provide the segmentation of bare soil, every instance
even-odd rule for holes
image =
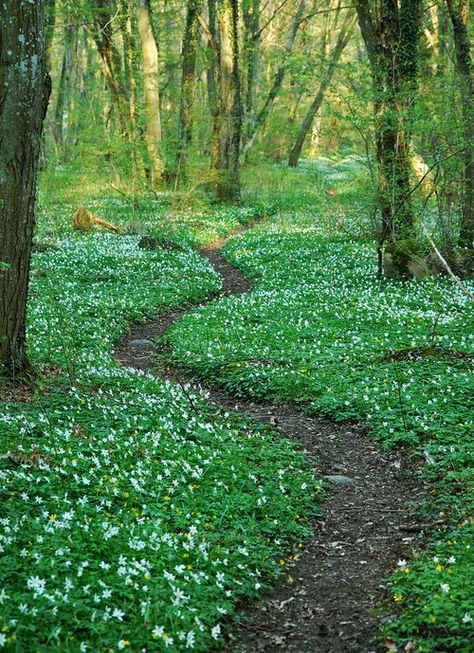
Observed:
[[[313,533],[293,566],[282,575],[281,579],[256,605],[242,605],[240,623],[230,627],[224,649],[228,653],[373,653],[388,650],[375,640],[382,621],[390,616],[381,617],[380,606],[388,597],[387,579],[394,570],[399,559],[408,557],[417,540],[417,531],[427,525],[419,525],[417,516],[428,492],[412,463],[398,452],[382,449],[365,431],[362,425],[320,420],[287,403],[260,403],[232,398],[219,389],[205,387],[210,401],[219,407],[246,415],[254,420],[272,425],[284,436],[295,440],[305,451],[317,477],[327,480],[327,491],[321,507],[322,515],[313,525]],[[133,327],[131,332],[117,347],[116,356],[124,366],[152,371],[156,364],[155,339],[162,337],[170,326],[188,311],[190,307],[162,315],[144,324]],[[221,243],[216,247],[200,250],[223,278],[222,295],[249,292],[252,287],[251,281],[225,260],[219,249]],[[192,374],[182,368],[168,364],[160,367],[159,376],[181,383],[193,382]]]

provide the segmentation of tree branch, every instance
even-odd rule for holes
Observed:
[[[429,242],[435,253],[438,258],[449,275],[460,289],[462,293],[474,301],[474,294],[469,291],[464,285],[456,274],[452,270],[447,262],[442,255],[438,249],[436,245],[430,236],[426,226],[422,223],[422,229],[425,236]]]
[[[219,56],[219,47],[210,29],[205,20],[200,12],[196,12],[196,17],[202,29],[205,33],[208,38],[211,45],[216,55]]]

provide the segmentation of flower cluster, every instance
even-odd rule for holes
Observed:
[[[0,424],[2,435],[0,466],[1,507],[0,519],[0,650],[116,651],[207,650],[221,640],[221,629],[240,597],[256,595],[278,571],[277,553],[306,534],[305,519],[314,512],[319,486],[308,471],[302,454],[286,441],[276,439],[268,429],[222,413],[206,404],[200,394],[189,400],[189,392],[149,375],[119,368],[112,355],[112,345],[130,320],[216,292],[221,280],[193,250],[144,252],[137,247],[138,237],[97,235],[65,240],[59,249],[35,255],[34,268],[44,272],[33,276],[29,318],[30,351],[36,360],[59,369],[31,403],[2,405]]]

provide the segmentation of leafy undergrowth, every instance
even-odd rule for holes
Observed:
[[[191,404],[187,393],[171,384],[117,366],[111,345],[125,330],[128,322],[170,307],[205,298],[219,290],[220,280],[206,262],[190,248],[149,252],[138,248],[139,236],[69,235],[67,227],[54,235],[57,247],[34,255],[29,314],[29,348],[38,369],[43,370],[32,402],[2,403],[0,413],[0,650],[77,652],[189,650],[206,651],[219,645],[221,624],[229,619],[239,598],[255,596],[278,572],[274,556],[306,535],[306,519],[315,512],[320,487],[308,471],[302,454],[288,441],[274,438],[271,431],[217,412],[195,396]],[[47,236],[44,224],[39,233],[43,239]]]
[[[474,384],[473,380],[474,318],[472,303],[446,277],[414,282],[389,281],[377,278],[374,246],[361,239],[334,237],[334,218],[348,207],[341,176],[336,178],[336,195],[325,199],[315,211],[305,207],[284,212],[249,233],[232,238],[225,250],[227,257],[256,280],[256,289],[248,295],[222,299],[184,317],[169,333],[175,359],[234,394],[273,399],[284,398],[305,404],[312,412],[339,420],[362,420],[382,443],[414,451],[425,464],[422,471],[433,480],[433,503],[427,514],[428,521],[441,522],[430,551],[416,558],[409,571],[394,576],[393,607],[399,616],[386,630],[399,644],[425,651],[472,651],[474,608],[471,587],[472,578],[474,443]],[[392,352],[421,347],[432,354],[409,360]],[[457,559],[443,573],[433,570],[433,556]],[[355,196],[354,214],[361,212]],[[450,357],[450,350],[464,354]]]
[[[92,213],[110,222],[129,234],[148,235],[155,235],[182,243],[197,246],[202,245],[227,235],[254,220],[274,211],[274,207],[263,204],[257,200],[241,206],[228,206],[188,202],[183,206],[173,208],[168,200],[141,197],[137,205],[133,206],[119,199],[90,197],[83,203]],[[78,233],[73,230],[73,216],[75,203],[69,202],[63,198],[53,201],[46,195],[40,195],[39,214],[40,218],[35,240],[44,248],[56,246],[64,238],[72,239]]]

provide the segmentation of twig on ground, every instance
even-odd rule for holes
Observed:
[[[474,294],[468,290],[458,277],[452,270],[449,265],[440,252],[437,247],[433,240],[430,236],[426,226],[422,224],[423,233],[429,242],[435,253],[438,258],[450,276],[459,288],[463,294],[464,294],[472,300],[474,300]]]

